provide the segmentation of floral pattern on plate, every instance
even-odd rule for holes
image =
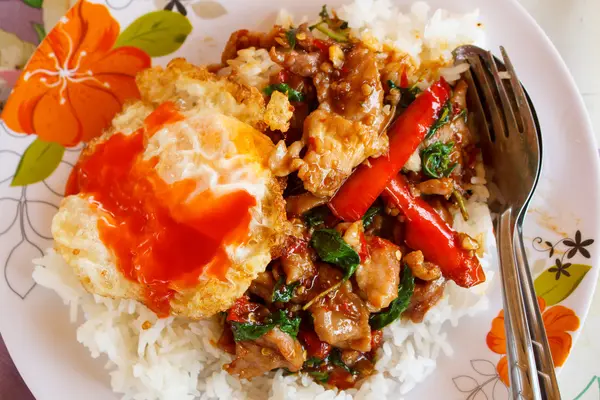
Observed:
[[[167,55],[177,50],[184,42],[192,29],[190,22],[182,14],[161,10],[142,15],[123,31],[105,6],[80,0],[59,22],[42,42],[27,64],[3,110],[2,119],[8,128],[15,132],[37,135],[37,139],[24,152],[12,182],[12,186],[22,186],[39,182],[51,175],[61,161],[65,148],[75,146],[81,142],[87,142],[101,134],[127,99],[139,98],[139,93],[135,84],[135,74],[151,65],[151,58]],[[94,112],[88,112],[93,105]]]
[[[591,258],[589,247],[594,243],[594,239],[587,239],[583,240],[581,232],[577,230],[573,238],[567,237],[554,242],[537,237],[532,240],[532,248],[541,253],[548,253],[549,260],[558,255],[554,260],[554,265],[546,269],[535,278],[534,283],[543,322],[546,330],[555,368],[564,364],[571,350],[573,342],[572,333],[580,329],[580,320],[574,310],[562,305],[557,305],[572,294],[582,281],[590,270],[591,266],[583,264],[575,264],[566,261],[573,259],[578,254],[587,259]],[[502,355],[495,368],[498,378],[505,387],[509,386],[506,336],[504,328],[504,311],[500,310],[497,316],[491,321],[491,328],[486,337],[486,345],[492,352]],[[480,396],[490,397],[486,394],[486,387],[491,381],[474,385],[473,382],[478,382],[474,378],[460,376],[453,378],[456,388],[460,391],[468,394],[467,399],[473,400]],[[509,392],[496,393],[496,382],[490,394],[493,399],[507,398]],[[459,378],[463,379],[461,385],[456,383]],[[472,365],[477,360],[471,360]]]

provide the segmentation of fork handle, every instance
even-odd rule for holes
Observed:
[[[545,330],[541,313],[537,300],[528,261],[526,256],[522,231],[522,222],[519,218],[514,236],[516,247],[517,268],[530,332],[537,369],[540,391],[543,399],[560,400],[561,398],[549,344]],[[523,216],[525,211],[520,215]]]
[[[507,342],[507,352],[511,395],[511,399],[540,400],[549,400],[541,397],[537,373],[536,362],[528,324],[519,275],[515,258],[515,250],[513,244],[515,221],[512,214],[512,208],[508,208],[499,217],[497,221],[497,241],[502,279],[505,327]]]

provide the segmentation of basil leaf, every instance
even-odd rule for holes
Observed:
[[[407,108],[416,98],[416,97],[421,91],[416,85],[406,88],[401,87],[396,84],[391,80],[388,80],[387,83],[390,90],[394,89],[398,89],[401,95],[399,104],[397,105],[401,108]]]
[[[442,108],[440,112],[439,116],[437,120],[430,129],[426,136],[426,140],[427,139],[434,135],[437,131],[437,130],[450,121],[450,118],[452,114],[452,105],[450,101],[447,101]]]
[[[325,262],[333,264],[344,270],[344,275],[343,280],[349,279],[355,272],[360,262],[360,258],[357,252],[348,245],[337,231],[332,229],[321,229],[314,232],[311,239],[311,245],[316,251],[320,258]]]
[[[295,48],[296,44],[296,37],[297,29],[293,28],[294,29],[291,29],[286,32],[286,37],[291,49],[293,50]]]
[[[409,304],[414,291],[414,278],[410,270],[407,266],[404,266],[400,283],[398,289],[398,296],[390,305],[386,310],[381,312],[372,314],[369,319],[369,324],[373,330],[379,330],[393,322],[399,318],[402,312],[406,310]]]
[[[323,5],[322,8],[322,9],[319,14],[319,15],[323,20],[327,20],[330,18],[329,15],[327,8],[327,5]]]
[[[315,28],[332,39],[338,42],[348,42],[349,38],[347,32],[338,32],[330,28],[327,22],[323,21],[312,26],[308,28],[311,30]]]
[[[316,207],[310,210],[303,214],[304,221],[309,228],[312,228],[321,225],[325,223],[326,219],[330,214],[329,208],[324,205],[322,206]]]
[[[378,214],[382,211],[382,207],[378,205],[374,205],[369,208],[362,218],[363,223],[363,227],[366,229],[373,222],[374,216]]]
[[[298,333],[301,321],[301,317],[289,318],[283,310],[279,310],[275,315],[271,314],[272,320],[279,328],[283,332],[288,334],[294,338],[296,338]]]
[[[299,284],[299,282],[293,282],[292,284],[288,285],[285,284],[285,278],[281,276],[277,282],[276,282],[272,296],[272,302],[277,302],[286,303],[290,301],[293,296],[294,290]]]
[[[323,360],[317,357],[310,357],[304,362],[303,367],[309,368],[313,368],[318,366],[322,364],[323,362]]]
[[[454,145],[453,141],[446,144],[440,142],[436,142],[425,149],[421,153],[422,167],[424,174],[432,178],[440,178],[449,176],[456,166],[456,163],[450,165],[450,161],[449,156],[452,152]]]
[[[316,29],[323,33],[329,37],[339,42],[347,42],[349,38],[348,32],[345,32],[349,26],[347,21],[344,21],[336,17],[333,20],[330,16],[327,10],[327,6],[325,4],[319,14],[321,21],[313,25],[309,26],[309,30],[313,30]]]
[[[298,102],[302,102],[304,99],[304,95],[300,92],[296,90],[291,88],[288,84],[281,83],[279,84],[274,84],[270,85],[263,89],[263,91],[267,96],[271,96],[274,91],[278,91],[287,95],[290,101]]]
[[[324,371],[308,371],[309,376],[310,375],[316,380],[322,383],[326,383],[329,379],[329,373]]]
[[[275,327],[275,323],[267,324],[262,324],[249,322],[247,323],[234,322],[231,322],[231,326],[235,342],[247,340],[255,340],[261,337],[267,333]]]
[[[288,334],[293,337],[296,338],[302,318],[297,317],[293,318],[289,318],[283,310],[279,310],[278,312],[270,314],[263,324],[259,323],[249,322],[245,323],[235,322],[231,322],[231,326],[235,342],[246,340],[255,340],[267,333],[277,326],[278,326],[281,331]]]

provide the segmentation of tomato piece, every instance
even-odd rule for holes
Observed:
[[[322,360],[328,356],[332,349],[331,345],[327,343],[320,340],[315,332],[311,330],[302,330],[298,333],[298,337],[304,345],[307,352],[307,357],[314,357],[318,358]]]
[[[355,386],[356,380],[355,376],[350,373],[342,368],[336,367],[330,374],[327,383],[338,388],[342,390],[353,388]]]
[[[244,295],[236,300],[232,307],[227,311],[227,321],[242,322],[248,322],[248,315],[256,310],[261,306],[255,303],[251,303],[248,296]]]

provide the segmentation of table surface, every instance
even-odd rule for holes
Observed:
[[[600,144],[600,75],[597,70],[600,60],[600,0],[520,0],[527,10],[532,14],[554,43],[572,72],[589,112],[596,134],[596,140]],[[583,400],[600,400],[600,343],[596,334],[600,331],[600,291],[597,291],[589,314],[580,337],[559,377],[559,382],[564,399]],[[0,337],[0,399],[29,400],[33,398],[15,368]],[[11,15],[10,21],[2,20],[2,24],[12,24],[43,17],[45,25],[52,24],[49,10],[32,10],[19,0],[0,1],[0,15]],[[14,32],[11,26],[0,25],[0,42],[13,39],[6,36],[6,31]],[[7,56],[0,51],[0,79],[5,78],[1,73]],[[35,15],[38,11],[46,14],[41,17]],[[8,90],[0,84],[0,96],[3,90]],[[21,38],[33,42],[36,38]],[[45,3],[57,3],[51,0],[46,0]]]

